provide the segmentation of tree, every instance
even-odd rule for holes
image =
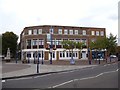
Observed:
[[[101,37],[97,38],[98,39],[94,42],[91,42],[90,44],[90,48],[93,49],[97,49],[101,50],[102,49],[106,49],[107,47],[107,45],[108,41],[106,37]]]
[[[105,38],[107,37],[102,37],[96,38],[98,39],[94,42],[91,42],[90,45],[91,50],[92,49],[96,49],[100,50],[103,49],[107,49],[108,55],[111,54],[115,54],[117,44],[116,41],[117,43],[116,36],[114,36],[110,33],[109,37]]]
[[[116,38],[117,39],[115,35],[114,37],[114,35],[110,33],[109,37],[107,37],[107,42],[108,40],[107,45],[107,47],[106,48],[108,52],[108,54],[115,54],[117,45],[116,41],[117,42]]]
[[[5,55],[6,55],[8,47],[9,49],[10,47],[11,56],[14,57],[15,57],[17,46],[17,44],[18,36],[12,32],[6,32],[2,34],[2,54]]]
[[[73,49],[76,48],[80,50],[82,49],[82,47],[83,43],[71,41],[68,40],[66,41],[67,40],[63,41],[60,43],[64,46],[62,47],[65,48],[65,49],[70,51],[71,53],[71,61],[73,61],[74,63],[73,54]]]

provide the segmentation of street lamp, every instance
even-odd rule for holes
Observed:
[[[91,64],[90,55],[90,49],[88,47],[88,56],[89,64]]]
[[[51,42],[50,47],[50,64],[52,64],[52,51],[53,47],[52,43],[52,39],[53,29],[51,25],[50,34],[50,44]]]
[[[18,47],[17,45],[16,52],[16,64],[18,60]]]
[[[37,67],[37,73],[39,73],[39,50],[37,56],[38,56]]]
[[[75,64],[75,61],[73,57],[73,50],[71,52],[71,57],[70,64]],[[72,42],[72,49],[74,46],[74,44]]]
[[[16,64],[18,60],[18,52],[16,50]]]
[[[44,64],[43,59],[43,49],[42,52],[42,64]]]
[[[99,50],[99,56],[98,54],[99,58],[99,64],[100,64],[101,52],[100,48]]]

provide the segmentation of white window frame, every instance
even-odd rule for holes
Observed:
[[[34,29],[33,32],[34,35],[37,35],[37,29]]]
[[[95,31],[91,31],[91,35],[95,35]]]
[[[82,33],[84,35],[86,35],[86,30],[83,30]]]
[[[28,35],[32,35],[32,30],[28,30]]]
[[[64,29],[64,34],[67,35],[68,34],[68,30],[66,29]]]
[[[96,36],[99,36],[100,35],[99,31],[96,31]]]
[[[72,35],[73,35],[73,30],[69,30],[69,34]]]
[[[42,34],[42,29],[38,29],[38,34]]]
[[[38,45],[38,40],[37,39],[33,39],[32,42],[32,46],[37,45]]]
[[[78,35],[78,30],[76,30],[74,31],[75,35]]]
[[[50,28],[49,31],[50,34],[53,34],[54,33],[54,29],[52,28]]]
[[[62,34],[62,29],[58,29],[58,34]]]
[[[104,31],[101,31],[100,34],[102,36],[104,36]]]

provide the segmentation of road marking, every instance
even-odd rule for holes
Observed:
[[[65,82],[54,86],[50,88],[55,88],[63,85],[74,81],[72,80]]]
[[[47,75],[37,76],[32,77],[34,78],[45,77],[46,76],[53,75],[51,74],[45,74]]]
[[[119,69],[115,70],[118,71],[119,71]]]
[[[103,65],[106,66],[107,66],[107,64]]]
[[[75,79],[68,81],[65,82],[51,87],[47,87],[50,88],[55,88],[69,83],[80,80],[84,80],[89,79],[96,78],[104,74],[109,73],[117,72],[119,69],[118,69],[114,71],[104,72],[99,74],[95,76],[84,78],[79,79]]]
[[[2,80],[2,82],[5,82],[5,80]]]

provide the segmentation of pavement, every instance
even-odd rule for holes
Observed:
[[[52,65],[48,63],[50,62],[48,61],[44,61],[44,62],[43,66],[40,62],[39,67],[39,73],[37,73],[37,64],[30,63],[24,64],[20,61],[19,61],[16,63],[15,61],[7,62],[2,62],[2,67],[1,66],[0,68],[2,68],[2,75],[2,79],[8,79],[15,78],[24,77],[38,75],[42,75],[52,73],[62,72],[64,71],[78,69],[89,68],[94,67],[99,65],[98,62],[99,61],[92,61],[91,65],[90,66],[88,60],[76,60],[75,65],[70,65],[70,62],[68,61],[63,60],[61,61],[53,61]],[[101,61],[101,64],[100,65],[106,64],[106,62],[105,61]],[[114,59],[113,63],[115,61]],[[108,61],[107,63],[109,63]]]

